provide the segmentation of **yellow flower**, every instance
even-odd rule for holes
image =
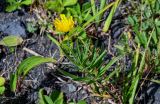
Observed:
[[[60,19],[56,18],[54,21],[54,26],[55,24],[56,31],[63,32],[67,32],[71,30],[74,26],[74,24],[73,17],[71,16],[67,18],[64,14],[61,14],[60,17]]]

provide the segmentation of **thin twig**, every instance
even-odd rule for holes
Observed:
[[[24,46],[23,50],[33,55],[38,56],[42,56],[43,58],[43,56],[30,49],[25,47]]]

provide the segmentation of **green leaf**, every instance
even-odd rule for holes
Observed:
[[[66,8],[68,12],[69,11],[72,15],[73,16],[78,16],[77,11],[75,9],[71,8]]]
[[[136,90],[137,90],[137,86],[139,81],[139,73],[133,80],[130,88],[128,92],[128,93],[130,96],[129,100],[129,104],[134,104],[135,99],[134,101]]]
[[[109,81],[110,77],[111,78],[116,74],[118,74],[116,73],[120,70],[115,69],[117,70],[115,70],[108,75],[105,79],[105,81]]]
[[[93,15],[96,15],[96,7],[95,0],[90,0],[91,4],[92,11]],[[96,20],[97,22],[97,17]]]
[[[27,23],[26,28],[27,26],[27,31],[31,33],[34,33],[37,29],[36,24],[31,23]]]
[[[105,8],[101,10],[95,15],[91,18],[85,23],[84,23],[82,27],[84,28],[89,25],[92,21],[94,21],[95,18],[98,18],[96,17],[103,13],[112,6],[114,5],[114,1],[113,3],[111,3],[105,7],[103,7]]]
[[[100,5],[99,11],[100,10],[101,10],[105,7],[106,3],[106,0],[101,0]],[[103,14],[99,15],[98,20],[101,20],[102,16],[102,15]]]
[[[77,2],[77,0],[63,0],[63,5],[66,6],[71,6],[76,4]]]
[[[98,57],[97,57],[93,64],[91,66],[92,69],[93,67],[97,66],[97,65],[101,60],[102,62],[102,60],[106,54],[106,51],[105,51]]]
[[[116,9],[120,3],[121,0],[117,0],[114,4],[108,17],[107,16],[107,20],[106,20],[103,28],[103,32],[107,32],[111,23],[113,17],[116,10]]]
[[[63,104],[63,93],[59,91],[56,90],[52,92],[50,96],[50,97],[54,103],[55,104],[59,104],[57,103],[62,104]]]
[[[2,95],[4,93],[5,89],[4,85],[3,87],[2,85],[0,88],[0,95]]]
[[[78,2],[76,6],[75,7],[76,12],[77,10],[77,14],[81,14],[81,8],[79,3]]]
[[[80,100],[80,102],[79,100],[77,104],[87,104],[86,101],[82,100]]]
[[[11,91],[15,92],[16,90],[16,89],[17,85],[16,87],[17,81],[18,79],[17,74],[15,74],[11,73],[10,78],[10,87]]]
[[[17,9],[18,9],[18,5],[9,5],[11,6],[7,6],[5,10],[7,12],[11,12]]]
[[[38,93],[39,99],[39,104],[46,104],[43,97],[43,89],[40,89]]]
[[[56,0],[56,2],[62,5],[63,4],[63,0]]]
[[[160,26],[160,20],[159,19],[155,19],[155,22],[156,26]]]
[[[4,78],[0,76],[0,86],[3,86],[5,83],[5,78]]]
[[[128,21],[133,27],[135,23],[133,18],[130,16],[128,16]]]
[[[83,13],[82,16],[85,21],[86,21],[90,20],[93,16],[90,14],[91,10],[92,9],[88,10],[88,12],[87,13]]]
[[[56,90],[55,90],[51,93],[50,97],[54,103],[56,100],[57,100],[59,95],[60,95],[60,91]]]
[[[0,41],[0,45],[8,46],[8,47],[20,45],[23,41],[23,39],[19,36],[11,36],[13,35],[5,37]]]
[[[122,56],[118,56],[120,57],[116,57],[111,60],[107,65],[99,70],[98,75],[99,77],[103,75],[113,64],[119,60]]]
[[[64,97],[63,96],[63,92],[59,92],[59,93],[54,101],[54,104],[63,104]],[[53,92],[53,94],[54,94],[54,93]],[[52,99],[53,99],[53,98],[52,97]]]
[[[158,41],[156,31],[154,31],[152,37],[154,41],[154,42],[156,45]]]
[[[44,95],[44,99],[47,104],[54,104],[51,98],[46,95]]]
[[[22,74],[22,72],[24,77],[27,73],[28,74],[29,71],[33,68],[39,65],[45,63],[47,63],[52,62],[50,63],[54,62],[54,63],[57,61],[52,58],[48,58],[39,56],[32,56],[22,61],[18,67],[17,72],[18,70],[18,75]]]
[[[29,5],[33,3],[33,0],[25,0],[20,3],[24,5]]]
[[[64,6],[62,5],[60,5],[62,4],[56,1],[48,1],[44,3],[44,6],[45,8],[50,10],[53,11],[60,13],[64,10]]]
[[[90,8],[91,10],[91,3],[89,2],[87,2],[82,5],[82,10],[80,10],[84,13],[88,11]]]

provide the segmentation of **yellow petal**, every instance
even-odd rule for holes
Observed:
[[[63,32],[67,32],[71,30],[74,26],[74,23],[73,18],[71,15],[68,19],[64,14],[61,14],[60,17],[60,19],[56,18],[54,21],[54,24],[57,31]]]

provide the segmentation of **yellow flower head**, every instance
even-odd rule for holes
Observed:
[[[61,14],[60,17],[60,19],[56,18],[54,21],[54,25],[56,29],[56,31],[63,32],[67,32],[71,30],[74,26],[74,22],[72,16],[68,17],[68,18],[63,14]]]

